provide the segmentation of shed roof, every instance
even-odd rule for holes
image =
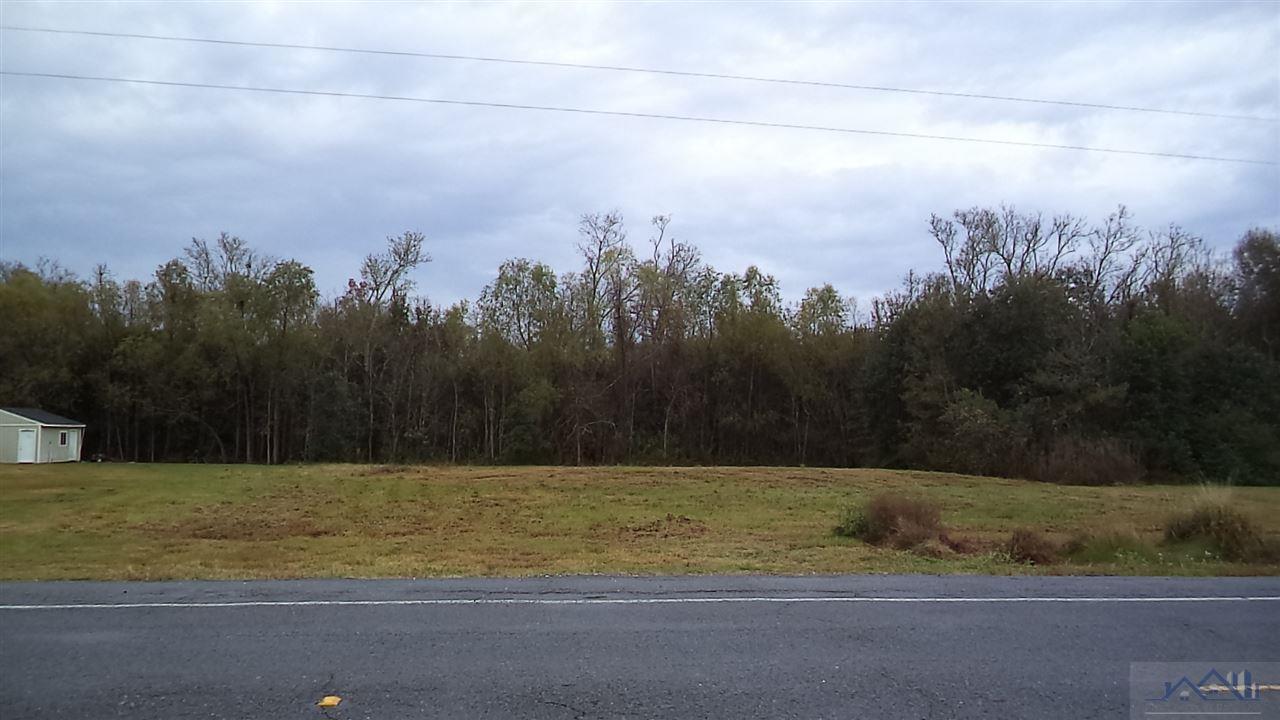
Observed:
[[[51,413],[43,410],[31,408],[0,407],[1,410],[14,414],[43,425],[83,426],[84,423]]]

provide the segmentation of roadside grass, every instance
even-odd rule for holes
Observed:
[[[1198,488],[1182,486],[1079,487],[937,473],[859,469],[604,467],[600,468],[313,465],[267,466],[83,464],[48,466],[0,466],[0,579],[113,579],[492,576],[553,574],[838,573],[1147,574],[1166,575],[1280,574],[1280,565],[1225,561],[1193,543],[1158,548],[1167,518],[1194,503]],[[946,529],[975,550],[936,558],[834,535],[842,510],[886,491],[907,492],[938,504]],[[1073,536],[1102,538],[1119,526],[1137,540],[1112,547],[1097,539],[1051,565],[1030,565],[1013,561],[1002,549],[1014,529],[1030,528],[1065,546]],[[1231,496],[1270,540],[1280,539],[1280,488],[1237,488]]]

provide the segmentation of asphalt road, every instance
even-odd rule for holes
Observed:
[[[0,718],[473,718],[1127,718],[1129,662],[1165,660],[1280,661],[1280,579],[881,577],[546,578],[501,580],[112,583],[0,583]],[[325,694],[343,698],[338,708],[323,710],[314,705]]]

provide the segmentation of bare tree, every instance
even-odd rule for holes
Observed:
[[[616,210],[611,212],[584,214],[580,219],[578,248],[584,259],[584,267],[580,279],[581,285],[582,319],[584,330],[591,333],[595,342],[603,341],[605,323],[609,315],[608,298],[608,284],[610,277],[616,273],[616,267],[628,252],[626,244],[626,232],[621,214]]]

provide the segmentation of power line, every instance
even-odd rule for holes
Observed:
[[[607,116],[655,119],[783,129],[805,130],[851,134],[1065,150],[1261,165],[1278,165],[1276,161],[1113,148],[903,132],[723,118],[510,103],[298,89],[204,83],[52,73],[0,70],[0,75],[53,79],[62,79],[175,87],[361,99],[397,101],[448,105],[527,110]]]
[[[874,85],[868,85],[719,73],[508,58],[303,44],[235,40],[193,37],[3,25],[0,30],[197,43],[250,47],[306,50],[374,55],[498,63],[518,65],[581,69],[793,85],[930,96],[1049,105],[1223,119],[1274,122],[1280,122],[1280,118],[1270,117],[1088,102]]]

